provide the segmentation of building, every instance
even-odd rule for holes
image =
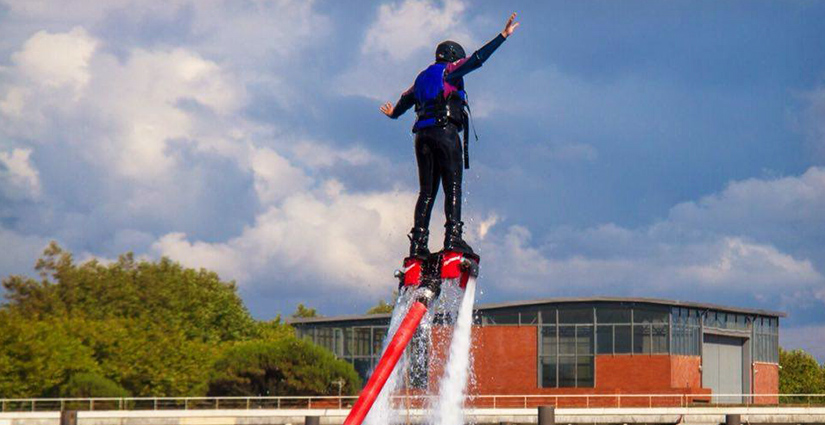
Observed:
[[[778,394],[779,320],[785,313],[660,299],[592,297],[588,298],[562,298],[479,305],[474,328],[474,350],[475,394],[712,394],[715,402],[737,402],[775,403],[776,397],[766,396],[743,401],[742,396],[721,398],[720,394]],[[311,339],[352,364],[364,378],[379,359],[390,316],[386,314],[296,319],[292,322],[300,336]],[[428,386],[427,370],[421,370],[412,385]],[[444,362],[430,361],[429,374],[440,376],[436,369]],[[437,358],[445,353],[428,353],[430,358]]]

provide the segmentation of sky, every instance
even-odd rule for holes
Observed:
[[[206,1],[160,0],[0,0],[0,276],[28,274],[48,241],[55,240],[80,260],[110,261],[129,251],[152,261],[165,255],[187,266],[208,268],[233,281],[255,318],[266,319],[293,312],[299,302],[317,308],[323,315],[358,314],[391,294],[397,283],[391,275],[405,256],[417,186],[410,113],[391,121],[377,110],[382,102],[395,100],[432,60],[436,43],[453,38],[472,52],[501,31],[509,13],[516,11],[521,25],[483,67],[465,78],[480,141],[471,144],[471,168],[466,172],[464,205],[467,239],[482,256],[479,303],[567,296],[642,296],[783,311],[781,342],[787,348],[804,348],[825,362],[825,5],[816,1],[606,1],[486,2],[465,0],[321,1],[285,0]],[[432,224],[431,249],[439,250],[443,232],[440,194]]]

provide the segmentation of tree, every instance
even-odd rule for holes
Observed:
[[[299,303],[297,307],[295,312],[290,317],[297,318],[309,318],[320,317],[315,309],[306,307],[303,303]]]
[[[270,341],[262,341],[258,340],[239,343],[227,350],[214,366],[215,373],[209,384],[208,396],[324,395],[338,394],[338,387],[332,383],[339,380],[344,380],[343,393],[354,394],[360,386],[360,379],[352,365],[345,361],[337,359],[331,352],[310,342],[292,336]]]
[[[813,356],[806,352],[800,349],[789,351],[780,348],[779,392],[783,394],[818,394],[825,393],[825,367],[821,366]],[[783,402],[803,402],[806,398],[783,398]]]
[[[375,314],[387,314],[392,312],[394,308],[394,304],[391,304],[381,299],[376,305],[367,310],[366,314],[370,315]]]
[[[281,323],[263,324],[254,321],[237,295],[234,283],[221,281],[213,271],[187,269],[165,257],[157,262],[136,261],[131,254],[122,255],[117,262],[105,266],[94,260],[77,265],[70,254],[51,242],[35,265],[41,280],[12,275],[3,280],[8,303],[0,307],[0,396],[31,397],[53,395],[77,373],[94,373],[112,381],[137,396],[192,396],[205,394],[210,368],[227,343],[286,332]]]
[[[66,398],[81,398],[104,397],[129,397],[130,393],[113,381],[95,373],[79,373],[71,377],[66,384],[60,387],[59,396]]]

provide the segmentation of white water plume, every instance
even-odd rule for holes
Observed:
[[[471,364],[471,339],[475,293],[475,278],[471,277],[466,286],[451,340],[448,360],[444,375],[441,379],[439,387],[438,399],[436,403],[433,421],[434,425],[465,425],[463,408],[466,396]]]
[[[393,408],[391,401],[391,396],[395,393],[401,377],[406,367],[406,356],[403,356],[397,365],[393,370],[370,410],[364,421],[365,425],[387,425],[399,422],[397,413]],[[414,291],[402,288],[396,300],[387,334],[382,344],[382,355],[409,310]]]

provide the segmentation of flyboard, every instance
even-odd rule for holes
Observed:
[[[469,280],[478,276],[480,258],[478,255],[449,251],[443,251],[429,255],[426,259],[411,257],[404,259],[403,270],[396,271],[395,275],[399,280],[400,290],[413,291],[413,301],[406,315],[388,344],[381,358],[346,419],[343,425],[361,425],[397,364],[432,302],[439,296],[442,282],[451,279],[459,279],[460,288],[465,289]]]

